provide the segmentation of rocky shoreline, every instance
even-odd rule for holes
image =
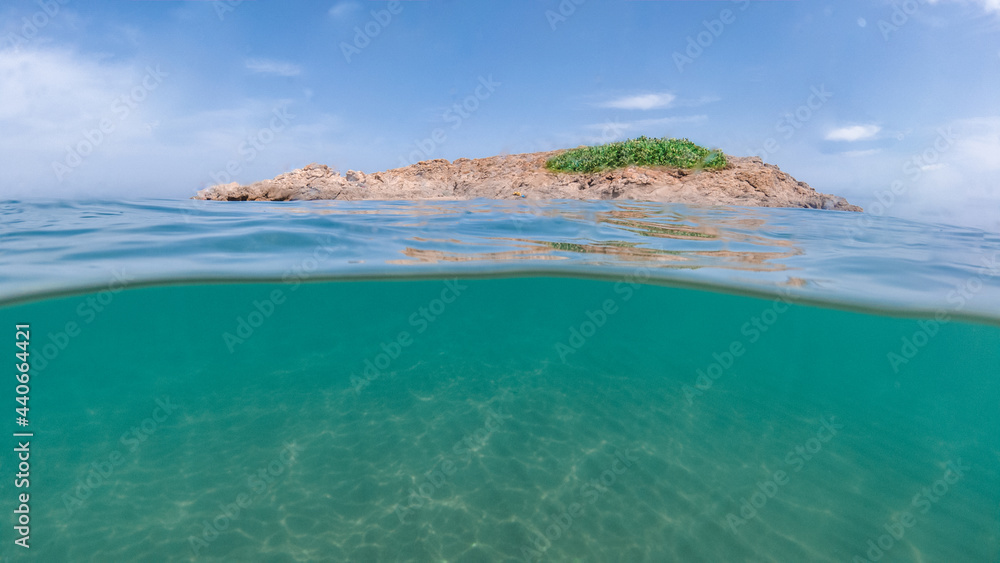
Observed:
[[[631,167],[589,174],[557,173],[545,169],[545,162],[563,150],[472,159],[461,158],[452,162],[441,159],[425,161],[409,166],[371,174],[350,170],[343,175],[325,165],[315,164],[248,185],[233,183],[213,186],[198,192],[194,199],[236,201],[333,200],[418,200],[521,199],[637,200],[706,205],[815,208],[848,211],[863,211],[842,198],[820,193],[757,157],[727,157],[729,165],[719,170]]]

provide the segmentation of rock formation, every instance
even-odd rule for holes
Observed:
[[[820,193],[757,157],[727,157],[729,165],[721,170],[631,167],[587,174],[551,172],[544,167],[546,160],[562,151],[497,156],[479,159],[431,160],[400,168],[369,174],[349,169],[344,176],[324,165],[314,164],[259,182],[244,186],[235,183],[213,186],[200,191],[194,199],[240,201],[328,200],[417,200],[510,199],[527,198],[534,199],[627,200],[673,202],[689,204],[776,207],[797,207],[857,211],[862,210],[839,197]]]

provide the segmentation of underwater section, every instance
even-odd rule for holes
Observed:
[[[960,320],[948,309],[909,318],[815,306],[798,301],[794,283],[765,298],[662,285],[649,267],[636,266],[598,279],[559,277],[392,279],[369,281],[186,284],[127,288],[125,283],[0,307],[0,344],[14,361],[16,324],[30,326],[30,488],[15,488],[13,452],[27,440],[8,436],[0,495],[5,500],[4,551],[12,561],[776,561],[997,561],[1000,550],[1000,327]],[[31,551],[12,547],[17,525],[11,502],[30,492]],[[13,427],[16,383],[10,379],[4,400]]]

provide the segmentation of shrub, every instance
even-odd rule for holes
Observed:
[[[706,149],[686,139],[649,138],[644,137],[592,147],[585,147],[569,150],[546,161],[546,169],[558,172],[569,172],[588,173],[631,166],[656,166],[695,169],[703,168],[712,169],[719,169],[727,166],[725,155],[719,151]]]

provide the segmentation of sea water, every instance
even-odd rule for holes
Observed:
[[[0,207],[0,351],[8,356],[7,383],[0,387],[0,424],[7,435],[0,459],[3,561],[668,561],[996,562],[1000,551],[1000,237],[978,231],[829,211],[704,208],[628,203],[224,203],[151,201],[132,203],[5,202]]]

